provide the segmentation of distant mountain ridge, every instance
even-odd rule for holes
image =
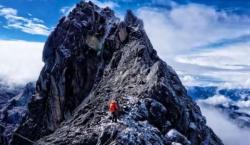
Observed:
[[[238,127],[243,128],[250,128],[250,89],[244,88],[223,88],[212,86],[214,87],[204,87],[195,86],[191,87],[187,87],[188,94],[194,99],[198,102],[208,107],[214,107],[221,112],[230,118],[231,121],[235,123]]]
[[[32,96],[35,92],[35,83],[28,83],[27,85],[23,86],[19,86],[14,85],[8,86],[4,85],[0,86],[1,94],[0,98],[2,98],[0,106],[0,127],[1,125],[0,138],[1,136],[0,143],[1,145],[5,145],[9,144],[14,131],[19,125],[23,119],[26,115],[28,110],[27,106]]]
[[[189,86],[188,88],[187,86],[188,94],[193,97],[192,98],[196,100],[199,99],[206,99],[212,96],[217,95],[222,95],[226,96],[235,101],[242,99],[250,100],[250,87],[249,89],[245,88],[223,88],[215,86],[202,87],[198,86]]]
[[[23,90],[24,86],[16,85],[8,85],[0,79],[0,109],[2,108],[4,104],[6,104],[9,100],[17,95]]]

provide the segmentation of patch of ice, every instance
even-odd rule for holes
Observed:
[[[176,137],[177,135],[181,135],[180,134],[177,130],[173,129],[171,129],[167,134],[168,137]]]

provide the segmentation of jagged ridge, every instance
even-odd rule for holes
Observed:
[[[170,144],[177,142],[184,144],[201,145],[199,144],[219,145],[223,144],[206,124],[205,118],[202,116],[199,108],[188,95],[186,91],[174,70],[158,57],[149,40],[143,28],[143,22],[128,11],[124,21],[120,21],[115,16],[113,11],[108,8],[101,9],[92,3],[80,2],[72,12],[66,17],[62,18],[56,28],[49,37],[44,48],[43,58],[45,65],[42,70],[36,88],[37,94],[32,98],[32,102],[29,105],[29,118],[23,122],[16,132],[23,135],[39,144],[87,144],[85,145],[102,144]],[[110,122],[107,111],[107,104],[111,97],[117,97],[118,101],[122,107],[119,123],[115,124]],[[23,144],[27,142],[17,136],[13,136],[12,144]]]

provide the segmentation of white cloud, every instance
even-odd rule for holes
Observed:
[[[188,4],[190,5],[172,7],[174,8],[172,10],[168,10],[153,8],[140,8],[138,11],[138,16],[144,20],[145,28],[150,37],[153,44],[166,58],[169,54],[167,53],[176,54],[183,53],[183,51],[187,50],[214,42],[222,39],[235,38],[246,34],[250,34],[250,30],[249,26],[250,22],[247,18],[234,15],[228,15],[222,12],[218,12],[214,9],[210,7],[202,5],[194,4]],[[239,23],[240,19],[242,19],[242,23]]]
[[[241,44],[233,44],[230,46],[221,46],[221,48],[216,48],[209,50],[203,47],[213,43],[219,42],[225,40],[231,39],[233,40],[243,36],[250,35],[250,17],[246,16],[231,14],[221,11],[217,11],[212,7],[196,4],[189,4],[187,5],[175,5],[171,10],[165,9],[153,8],[145,7],[138,9],[137,13],[140,18],[143,19],[146,31],[154,47],[158,52],[161,58],[171,65],[179,72],[186,72],[183,76],[191,74],[194,79],[196,75],[217,79],[221,82],[227,82],[229,77],[230,83],[240,83],[245,84],[243,79],[249,78],[245,69],[246,69],[250,58],[246,56],[250,54],[249,43]],[[190,84],[192,80],[189,79],[187,82]],[[238,79],[239,75],[242,75],[240,80]],[[222,75],[227,73],[227,76]],[[237,70],[239,72],[232,72]]]
[[[189,74],[185,74],[185,73],[181,71],[177,71],[177,73],[179,76],[183,84],[185,84],[185,86],[202,86],[202,82],[200,81],[198,76],[196,76]]]
[[[191,64],[208,67],[212,67],[220,69],[239,70],[245,69],[246,67],[250,70],[250,57],[248,57],[250,53],[250,43],[242,43],[240,44],[236,44],[228,46],[219,47],[215,49],[208,49],[192,53],[193,54],[186,54],[182,56],[178,56],[176,59],[178,62]]]
[[[217,85],[222,88],[249,88],[248,79],[250,76],[250,74],[246,71],[240,72],[242,71],[230,71],[224,70],[226,71],[214,71],[202,72],[204,76],[208,76],[212,78],[215,78],[219,80],[222,80],[225,81]]]
[[[241,100],[239,101],[235,104],[241,108],[246,108],[250,109],[250,100],[244,101],[245,100]]]
[[[204,103],[212,105],[220,105],[221,104],[226,105],[231,102],[231,100],[223,95],[215,95],[213,96],[203,100],[198,100],[199,103]]]
[[[33,21],[36,22],[40,23],[44,23],[44,21],[40,19],[36,18],[32,18]]]
[[[5,7],[1,6],[3,7],[0,7],[0,16],[4,17],[6,20],[6,24],[2,27],[10,29],[16,29],[21,30],[21,31],[26,33],[38,35],[42,35],[46,36],[50,34],[51,29],[44,25],[44,21],[37,18],[27,18],[19,16],[18,17],[18,12],[16,9]]]
[[[16,10],[12,8],[8,8],[0,7],[1,9],[0,10],[0,14],[1,16],[10,15],[16,15],[17,14],[17,10]]]
[[[66,6],[61,8],[60,11],[63,15],[68,15],[75,7],[75,5],[71,6]]]
[[[218,111],[211,107],[206,107],[201,104],[199,104],[200,107],[203,115],[206,116],[208,126],[210,126],[213,130],[222,140],[225,145],[245,145],[250,142],[250,137],[249,139],[250,133],[250,131],[246,129],[238,128],[234,123],[230,122],[228,118]]]
[[[43,65],[42,58],[42,52],[43,46],[44,44],[40,42],[33,42],[18,40],[0,40],[0,78],[7,82],[8,83],[20,84],[24,84],[30,81],[35,81],[38,77],[41,69]]]
[[[241,88],[250,88],[250,73],[249,75],[250,67],[249,63],[250,61],[250,56],[249,58],[250,50],[250,42],[245,42],[247,43],[242,43],[234,44],[226,46],[218,47],[215,49],[207,49],[181,55],[177,56],[175,60],[180,63],[182,63],[188,65],[194,65],[205,68],[207,69],[198,71],[204,75],[202,76],[208,76],[219,79],[224,80],[225,83],[221,83],[221,87],[232,88],[236,88],[234,87]]]
[[[189,75],[185,75],[182,77],[182,81],[186,83],[184,84],[187,84],[189,86],[194,86],[198,85],[198,84],[195,78],[194,77],[194,76]]]
[[[211,86],[219,86],[217,85],[223,86],[221,85],[225,86],[225,81],[224,81],[219,77],[212,77],[209,75],[203,74],[199,71],[195,72],[197,73],[192,74],[185,72],[181,71],[177,71],[177,73],[183,84],[188,87],[193,86],[198,86],[202,87]],[[186,68],[185,66],[184,68]],[[224,86],[223,88],[225,88]]]
[[[248,78],[243,85],[248,88],[250,88],[250,78]]]

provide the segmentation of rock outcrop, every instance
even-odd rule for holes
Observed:
[[[57,144],[64,145],[92,145],[96,144],[100,145],[115,144],[141,145],[145,144],[164,145],[162,144],[170,145],[179,143],[185,145],[223,145],[220,140],[206,124],[206,121],[196,103],[188,96],[186,91],[174,70],[158,57],[156,52],[153,48],[143,28],[143,22],[139,19],[130,11],[127,12],[124,21],[120,21],[109,8],[100,8],[91,2],[80,2],[76,7],[67,17],[63,17],[55,29],[49,37],[44,47],[43,58],[45,65],[42,70],[36,86],[36,94],[28,105],[29,111],[28,117],[22,123],[16,132],[37,143],[34,144],[48,145]],[[109,118],[107,105],[110,98],[114,98],[118,101],[121,108],[118,123],[112,123]],[[17,136],[13,136],[12,145],[28,144],[28,142]]]

